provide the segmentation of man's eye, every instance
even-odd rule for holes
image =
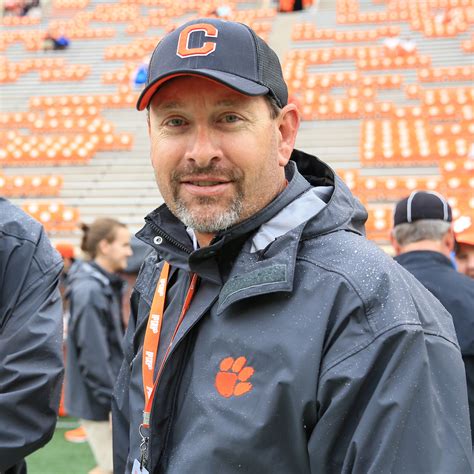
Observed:
[[[226,123],[234,123],[240,121],[240,117],[234,114],[228,114],[223,117],[223,121]]]
[[[179,118],[173,118],[166,121],[166,123],[167,126],[176,127],[184,126],[185,122],[183,119]]]

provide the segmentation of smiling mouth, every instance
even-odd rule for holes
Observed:
[[[195,186],[204,187],[211,186],[215,186],[229,183],[229,181],[186,181],[183,183],[188,184],[190,184]]]

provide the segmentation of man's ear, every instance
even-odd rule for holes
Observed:
[[[147,124],[147,129],[149,138],[151,135],[150,117],[150,112],[151,114],[149,107],[146,112]]]
[[[450,228],[443,237],[442,239],[442,243],[448,250],[448,252],[452,252],[454,250],[455,246],[455,237],[454,232],[452,226]]]
[[[286,105],[280,112],[278,119],[279,139],[279,162],[280,166],[286,166],[291,156],[294,146],[300,122],[299,114],[296,105],[291,103]]]
[[[394,249],[395,253],[397,256],[400,255],[401,251],[401,247],[397,240],[396,240],[394,236],[393,229],[390,234],[390,238],[391,244]]]

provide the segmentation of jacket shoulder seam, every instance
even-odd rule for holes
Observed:
[[[394,326],[387,327],[381,330],[369,341],[363,344],[360,344],[342,355],[335,360],[320,374],[320,378],[322,378],[337,366],[357,354],[369,348],[375,341],[389,332],[404,327],[420,327],[425,335],[443,339],[459,351],[459,349],[455,342],[441,334],[424,330],[421,323],[411,322],[401,322]]]
[[[364,314],[367,320],[368,324],[374,334],[376,330],[372,323],[370,316],[371,312],[366,302],[358,290],[356,286],[348,276],[344,273],[337,269],[326,266],[318,262],[305,257],[298,256],[296,260],[301,260],[316,266],[324,270],[338,275],[346,281],[350,287],[358,297],[361,303]]]

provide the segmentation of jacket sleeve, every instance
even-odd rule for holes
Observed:
[[[463,355],[463,363],[464,361],[466,375],[468,392],[468,400],[470,417],[471,429],[471,436],[474,430],[474,355]],[[474,442],[474,438],[472,441]]]
[[[114,387],[114,394],[112,402],[113,455],[114,474],[123,474],[126,470],[127,461],[129,450],[130,417],[129,408],[130,370],[130,365],[134,356],[133,345],[133,340],[136,328],[137,302],[139,298],[138,293],[133,292],[131,298],[129,323],[125,335],[123,344],[124,352],[124,359]]]
[[[322,374],[318,391],[319,419],[309,440],[308,447],[312,472],[365,474],[374,473],[472,473],[472,456],[469,431],[465,376],[460,352],[454,343],[437,334],[424,331],[419,324],[401,324],[375,336],[371,343],[346,355]]]
[[[110,364],[111,358],[107,336],[107,328],[108,308],[101,288],[88,282],[71,293],[71,323],[70,328],[73,332],[73,339],[77,352],[79,369],[83,377],[84,382],[89,388],[95,400],[109,411],[111,402],[114,379],[113,372]]]
[[[0,472],[5,470],[48,442],[53,434],[57,417],[63,370],[62,341],[62,305],[57,283],[63,265],[60,257],[52,248],[43,230],[36,244],[27,240],[12,240],[10,251],[5,251],[9,236],[1,236],[0,267],[0,435]]]

